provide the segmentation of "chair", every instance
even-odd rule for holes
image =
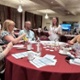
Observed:
[[[63,42],[67,42],[68,41],[67,37],[62,35],[62,37],[61,35],[59,41]]]

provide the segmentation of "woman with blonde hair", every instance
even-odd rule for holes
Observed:
[[[13,29],[14,30],[15,25],[14,21],[10,20],[5,20],[3,24],[3,27],[1,33],[1,37],[4,43],[9,43],[11,41],[15,44],[19,42],[25,35],[26,34],[23,34],[17,38],[15,37],[14,33]]]

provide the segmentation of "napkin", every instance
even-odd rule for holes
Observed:
[[[80,59],[76,58],[74,59],[70,59],[69,62],[70,64],[79,65],[80,67]]]
[[[60,54],[70,56],[74,58],[76,56],[72,55],[69,51],[64,52],[64,50],[59,50],[59,52]]]

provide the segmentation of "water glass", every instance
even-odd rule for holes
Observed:
[[[32,49],[32,45],[31,44],[27,44],[27,50],[31,50]]]
[[[32,53],[28,53],[28,60],[31,61],[34,59],[35,59],[35,55]]]
[[[41,55],[42,49],[40,45],[38,48],[37,46],[37,51],[36,52],[38,57],[42,56]]]

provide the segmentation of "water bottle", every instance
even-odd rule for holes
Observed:
[[[37,56],[41,56],[41,47],[40,42],[40,38],[38,36],[37,43]]]

